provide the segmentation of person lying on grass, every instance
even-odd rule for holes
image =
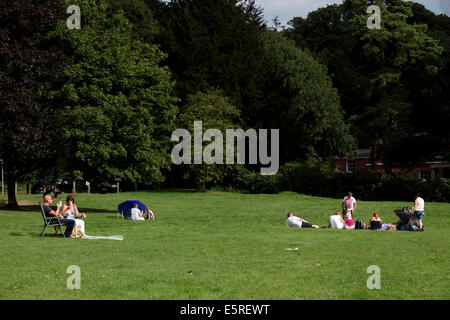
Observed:
[[[74,203],[74,197],[73,195],[69,195],[66,199],[66,203],[63,208],[62,215],[67,219],[71,219],[75,220],[75,225],[80,227],[81,229],[81,236],[84,237],[86,236],[85,231],[85,225],[84,221],[80,219],[75,219],[79,217],[86,218],[85,214],[79,212],[77,207]]]
[[[320,228],[319,226],[310,224],[310,223],[305,220],[295,216],[294,215],[293,213],[288,213],[287,216],[286,225],[287,227],[304,228]]]
[[[56,210],[54,210],[50,207],[53,201],[52,197],[49,195],[45,195],[44,198],[43,210],[46,217],[53,217],[56,219],[59,215],[61,224],[66,226],[66,229],[64,234],[66,238],[70,238],[74,227],[75,227],[75,221],[71,219],[65,219],[61,213],[60,212],[61,207],[63,202],[59,201],[59,202]]]

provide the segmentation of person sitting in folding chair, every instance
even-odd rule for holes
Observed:
[[[55,218],[59,216],[60,218],[61,225],[65,225],[66,229],[64,233],[65,237],[70,238],[74,227],[75,225],[75,220],[71,219],[65,219],[61,213],[60,212],[61,207],[63,202],[59,201],[59,202],[56,210],[54,210],[50,207],[53,201],[52,197],[49,195],[45,195],[44,198],[43,210],[46,217],[50,218],[51,217],[55,217]]]
[[[86,236],[85,231],[85,222],[82,220],[76,218],[86,218],[85,214],[79,212],[77,207],[74,202],[75,200],[73,195],[69,195],[66,199],[66,203],[63,208],[62,213],[63,216],[67,219],[71,219],[75,220],[75,225],[76,227],[80,227],[81,231],[81,237],[85,237]]]

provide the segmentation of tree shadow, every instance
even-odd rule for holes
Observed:
[[[39,205],[23,205],[16,209],[12,208],[10,208],[6,205],[0,205],[0,211],[22,212],[40,212],[40,209],[41,210]],[[117,213],[117,210],[108,209],[96,208],[85,208],[83,207],[82,211],[79,212],[84,212],[88,214],[91,213]],[[56,209],[56,207],[52,206],[53,209]]]

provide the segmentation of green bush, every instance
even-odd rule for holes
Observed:
[[[337,198],[343,197],[348,191],[352,191],[358,199],[377,201],[413,201],[415,193],[420,192],[425,201],[450,202],[450,179],[437,179],[432,181],[418,180],[409,175],[397,177],[378,173],[363,172],[347,173],[341,173],[324,170],[322,166],[316,166],[294,162],[290,162],[283,165],[277,175],[269,176],[263,176],[257,171],[251,171],[241,166],[237,167],[232,176],[227,179],[229,184],[233,189],[255,193],[277,193],[283,191],[291,191],[303,194],[318,196]]]

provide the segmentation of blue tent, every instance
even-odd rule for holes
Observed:
[[[123,215],[123,217],[127,218],[131,218],[131,210],[134,206],[136,204],[138,205],[138,209],[145,213],[146,207],[146,205],[141,202],[137,200],[128,200],[118,205],[118,212]]]

